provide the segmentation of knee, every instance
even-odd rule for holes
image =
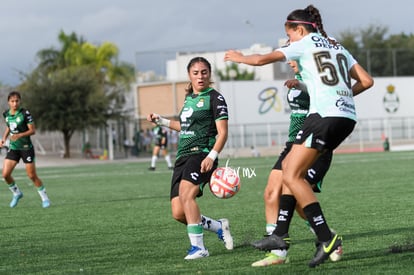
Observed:
[[[14,179],[13,178],[11,175],[11,173],[7,171],[3,170],[2,175],[3,180],[7,183],[9,183],[13,182]]]
[[[272,196],[274,192],[270,188],[266,188],[263,195],[263,200],[264,198],[265,203],[271,202],[272,201],[272,197],[274,196]]]
[[[284,185],[285,183],[288,187],[289,186],[295,181],[296,177],[295,178],[294,174],[285,172],[283,174],[283,179]]]
[[[36,174],[30,173],[27,174],[27,175],[30,180],[34,182],[34,180],[35,182],[37,178]]]
[[[176,221],[186,224],[186,220],[185,215],[183,212],[172,211],[172,216]]]

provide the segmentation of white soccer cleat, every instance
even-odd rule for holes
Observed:
[[[233,237],[231,236],[229,223],[228,219],[220,219],[218,220],[221,224],[221,228],[217,233],[219,239],[223,241],[225,246],[227,250],[233,250],[234,247],[233,242]]]
[[[188,255],[183,259],[188,260],[190,260],[202,258],[210,256],[209,255],[209,253],[207,249],[203,249],[199,247],[195,246],[192,246],[188,252]]]

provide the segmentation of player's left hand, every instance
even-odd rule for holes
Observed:
[[[10,135],[10,137],[9,137],[11,141],[15,141],[20,138],[18,134],[12,134],[14,135]]]
[[[201,173],[205,173],[209,171],[213,168],[213,164],[214,162],[211,158],[207,157],[201,162],[201,166],[200,171]]]
[[[286,81],[285,82],[285,86],[290,89],[293,88],[298,88],[299,84],[299,81],[296,79],[290,79]]]

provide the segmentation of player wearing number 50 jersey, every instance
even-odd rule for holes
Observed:
[[[324,37],[319,33],[310,33],[299,41],[290,43],[288,46],[275,50],[281,52],[287,60],[298,60],[300,73],[309,93],[310,101],[309,114],[317,113],[322,117],[345,117],[356,121],[356,114],[354,101],[350,83],[351,79],[349,73],[351,69],[357,62],[349,52],[342,46],[338,43],[331,45],[329,39]]]
[[[307,171],[323,152],[334,149],[352,132],[356,122],[356,115],[353,97],[369,88],[373,85],[372,77],[357,63],[348,51],[333,39],[328,37],[324,29],[320,12],[312,4],[305,8],[292,11],[287,17],[285,24],[285,31],[291,43],[288,47],[278,49],[268,54],[256,54],[245,56],[239,52],[232,50],[225,52],[225,60],[260,66],[274,62],[284,62],[288,60],[298,61],[299,71],[308,90],[310,98],[310,110],[302,128],[297,134],[294,144],[282,164],[284,185],[279,206],[279,213],[276,229],[272,235],[258,243],[258,247],[270,250],[275,249],[289,249],[289,240],[288,231],[296,203],[302,207],[307,219],[318,238],[318,245],[316,253],[309,263],[309,267],[314,267],[324,262],[342,243],[341,236],[332,233],[322,212],[321,206],[311,188],[303,179]]]

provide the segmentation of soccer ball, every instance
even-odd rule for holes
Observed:
[[[229,167],[219,167],[213,172],[211,177],[209,186],[211,191],[214,196],[221,199],[225,199],[233,197],[240,189],[240,179],[236,171]]]

